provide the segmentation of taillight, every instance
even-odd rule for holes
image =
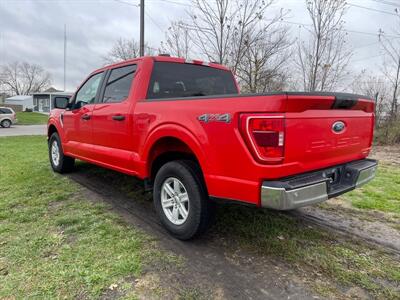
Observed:
[[[247,145],[257,160],[266,163],[279,163],[283,161],[284,157],[285,125],[283,116],[279,115],[266,115],[242,114],[240,120],[241,124],[240,125],[241,133],[245,140]]]

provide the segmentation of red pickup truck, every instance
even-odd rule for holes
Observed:
[[[163,56],[133,59],[99,69],[89,76],[70,99],[57,97],[48,122],[48,139],[50,163],[54,171],[61,173],[72,170],[75,158],[143,179],[146,188],[153,190],[154,204],[161,221],[170,233],[180,239],[188,239],[203,232],[209,224],[216,199],[231,200],[279,210],[287,210],[321,202],[358,187],[374,178],[377,162],[366,158],[371,150],[374,124],[374,102],[366,97],[355,94],[283,92],[247,95],[241,94],[232,73],[222,65],[195,60],[191,61]]]

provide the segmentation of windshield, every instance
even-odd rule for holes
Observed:
[[[232,73],[228,71],[200,65],[178,63],[162,62],[155,62],[148,91],[147,98],[151,99],[189,97],[218,95],[229,94],[238,94],[238,92]]]

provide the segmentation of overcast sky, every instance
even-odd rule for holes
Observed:
[[[118,38],[134,38],[139,41],[139,13],[138,0],[0,0],[0,64],[18,61],[40,64],[51,73],[54,87],[63,89],[63,46],[64,24],[67,25],[68,44],[67,49],[67,90],[74,91],[77,86],[90,72],[104,64],[103,57]],[[397,4],[400,9],[400,0],[348,0],[349,5],[345,20],[345,27],[348,31],[348,42],[354,50],[351,67],[355,73],[365,68],[371,71],[378,70],[383,60],[377,34],[380,28],[389,34],[395,25],[396,16],[392,15]],[[146,19],[145,32],[146,43],[158,49],[171,20],[187,19],[186,11],[190,8],[190,0],[145,0]],[[306,12],[304,0],[276,0],[274,5],[267,14],[273,13],[281,8],[290,10],[287,22],[309,24],[310,20]],[[289,24],[294,38],[303,32],[300,25]]]

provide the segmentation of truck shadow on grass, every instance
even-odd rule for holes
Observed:
[[[152,194],[144,192],[141,182],[131,177],[84,163],[77,162],[77,171],[69,175],[72,179],[100,195],[118,211],[130,215],[132,223],[141,227],[160,240],[163,246],[186,258],[186,270],[184,274],[191,274],[187,280],[197,282],[199,290],[212,290],[211,294],[216,297],[222,293],[222,298],[241,297],[252,297],[256,299],[283,297],[307,298],[314,294],[332,298],[375,298],[400,299],[400,259],[398,255],[386,251],[382,248],[365,243],[361,240],[338,234],[310,223],[296,215],[229,204],[217,204],[216,222],[205,236],[190,242],[180,242],[170,237],[158,222],[152,204]]]

